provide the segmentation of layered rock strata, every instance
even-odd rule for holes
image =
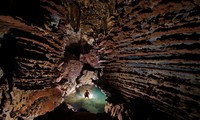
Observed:
[[[143,1],[135,0],[71,0],[67,1],[61,0],[50,1],[44,0],[24,0],[20,1],[12,0],[0,0],[0,54],[1,52],[0,66],[2,70],[1,75],[0,87],[1,101],[0,119],[16,119],[18,118],[31,119],[52,110],[59,105],[63,101],[62,97],[73,91],[77,85],[79,85],[92,82],[84,79],[92,79],[100,87],[104,90],[108,97],[108,106],[106,106],[106,111],[119,119],[141,119],[133,115],[139,110],[137,109],[132,109],[138,99],[146,102],[157,110],[161,111],[177,119],[184,120],[196,120],[200,118],[200,89],[199,81],[200,77],[199,60],[200,53],[199,46],[199,33],[200,29],[199,24],[200,20],[199,15],[199,0],[193,0],[176,1],[156,0]],[[142,119],[151,119],[150,116],[145,115]],[[25,11],[29,13],[25,15]]]
[[[199,35],[200,28],[199,24],[200,20],[199,13],[199,3],[196,1],[169,1],[162,0],[158,1],[118,1],[117,4],[116,11],[118,11],[118,15],[113,17],[115,19],[115,24],[100,44],[102,48],[102,67],[104,65],[102,81],[99,82],[100,86],[108,92],[112,87],[111,96],[111,101],[120,96],[126,101],[132,103],[134,98],[142,98],[143,100],[150,101],[152,105],[161,111],[173,116],[178,119],[186,120],[196,120],[200,118],[200,86],[199,82],[200,78],[199,59],[200,52],[199,45]]]
[[[1,60],[1,79],[0,83],[1,87],[1,104],[0,119],[4,119],[8,120],[15,119],[32,119],[36,117],[52,110],[63,102],[64,96],[69,94],[74,91],[76,86],[88,83],[91,84],[91,79],[90,82],[84,82],[86,78],[88,79],[93,78],[93,80],[97,79],[96,73],[98,66],[98,57],[94,54],[96,50],[90,51],[92,48],[91,43],[87,37],[82,32],[86,33],[84,30],[80,31],[80,7],[78,3],[74,1],[48,1],[42,0],[24,1],[18,2],[14,0],[6,1],[1,1],[0,18],[0,24],[1,32],[0,30]],[[24,7],[24,3],[31,6]],[[83,34],[86,39],[81,39]],[[80,76],[87,75],[85,78]],[[20,9],[24,8],[24,11]]]

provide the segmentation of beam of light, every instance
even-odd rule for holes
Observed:
[[[104,109],[106,102],[105,100],[106,98],[105,94],[98,88],[93,85],[87,85],[83,86],[79,87],[81,88],[77,88],[75,93],[71,94],[65,98],[65,102],[66,104],[70,104],[73,107],[74,111],[79,111],[84,109],[92,113],[100,113],[104,112]],[[87,97],[86,99],[84,94],[86,90],[88,90],[90,94],[89,95],[89,100]]]
[[[90,99],[94,99],[95,97],[90,91],[89,98]],[[85,95],[83,93],[83,98],[85,98]]]
[[[92,99],[94,98],[94,95],[91,93],[90,92],[89,98]]]

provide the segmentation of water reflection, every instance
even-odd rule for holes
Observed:
[[[94,86],[89,85],[86,85],[82,86],[78,88],[76,88],[76,92],[71,94],[65,98],[65,102],[66,104],[70,104],[72,107],[74,111],[88,111],[92,113],[100,113],[104,112],[104,107],[106,103],[105,98],[106,100],[106,97],[104,93],[102,93],[100,89]],[[85,94],[84,96],[86,90],[90,91],[89,92],[89,98],[85,98]]]

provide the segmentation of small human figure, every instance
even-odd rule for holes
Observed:
[[[88,90],[86,90],[84,95],[86,99],[87,97],[89,100],[89,94],[90,94]]]

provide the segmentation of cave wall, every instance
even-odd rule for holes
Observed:
[[[98,60],[97,51],[92,45],[99,32],[105,32],[105,21],[108,11],[108,5],[102,1],[100,6],[98,6],[98,1],[73,1],[57,0],[53,1],[41,0],[32,0],[28,1],[24,0],[20,1],[14,0],[2,0],[0,3],[0,52],[1,56],[0,63],[0,89],[0,119],[4,119],[8,120],[15,119],[32,119],[40,115],[44,115],[46,112],[53,111],[56,107],[62,103],[66,95],[68,95],[76,89],[74,88],[83,84],[91,84],[92,80],[98,79],[97,73],[100,71]],[[100,8],[105,4],[105,9]],[[100,16],[98,15],[104,13],[107,14]]]
[[[170,1],[166,0],[134,1],[128,0],[130,1],[117,1],[116,10],[118,14],[117,16],[112,15],[115,24],[109,32],[109,34],[104,38],[102,38],[102,42],[99,45],[104,48],[100,50],[101,54],[102,67],[104,65],[102,81],[98,83],[109,92],[110,88],[114,89],[110,93],[112,99],[116,98],[121,95],[125,100],[131,103],[132,99],[139,98],[149,101],[160,110],[173,116],[178,119],[189,120],[196,120],[200,118],[199,114],[200,112],[200,86],[199,82],[200,78],[199,59],[200,53],[199,34],[200,28],[199,24],[200,20],[199,15],[199,1]]]
[[[134,111],[129,106],[139,99],[147,101],[158,110],[168,114],[176,119],[199,120],[200,108],[200,85],[199,81],[200,77],[199,60],[200,53],[199,46],[199,33],[200,29],[199,22],[199,0],[193,0],[176,1],[158,0],[140,0],[68,0],[70,1],[60,0],[51,1],[43,0],[24,0],[20,1],[12,0],[0,0],[0,48],[1,58],[0,62],[1,72],[0,87],[1,101],[0,118],[15,119],[18,117],[27,118],[33,118],[53,110],[63,101],[63,96],[69,94],[77,86],[77,82],[82,75],[84,70],[89,71],[103,71],[103,73],[99,73],[95,83],[104,90],[108,97],[108,105],[113,104],[115,113],[111,112],[114,117],[118,116],[118,120],[124,117],[119,116],[116,109],[123,108],[126,118],[130,119]],[[26,112],[31,108],[29,114]],[[41,109],[35,109],[36,107]]]
[[[8,120],[15,119],[32,119],[47,112],[51,111],[62,103],[65,94],[70,93],[72,88],[76,87],[76,83],[75,81],[81,73],[83,63],[79,61],[79,59],[74,51],[69,49],[79,48],[80,34],[75,32],[68,24],[69,24],[67,20],[68,12],[67,1],[62,1],[58,0],[53,2],[44,0],[18,1],[13,0],[5,1],[4,0],[0,2],[0,44],[1,61],[0,62],[1,73],[0,86],[1,86],[0,93],[1,94],[0,101],[0,119],[4,119]]]

